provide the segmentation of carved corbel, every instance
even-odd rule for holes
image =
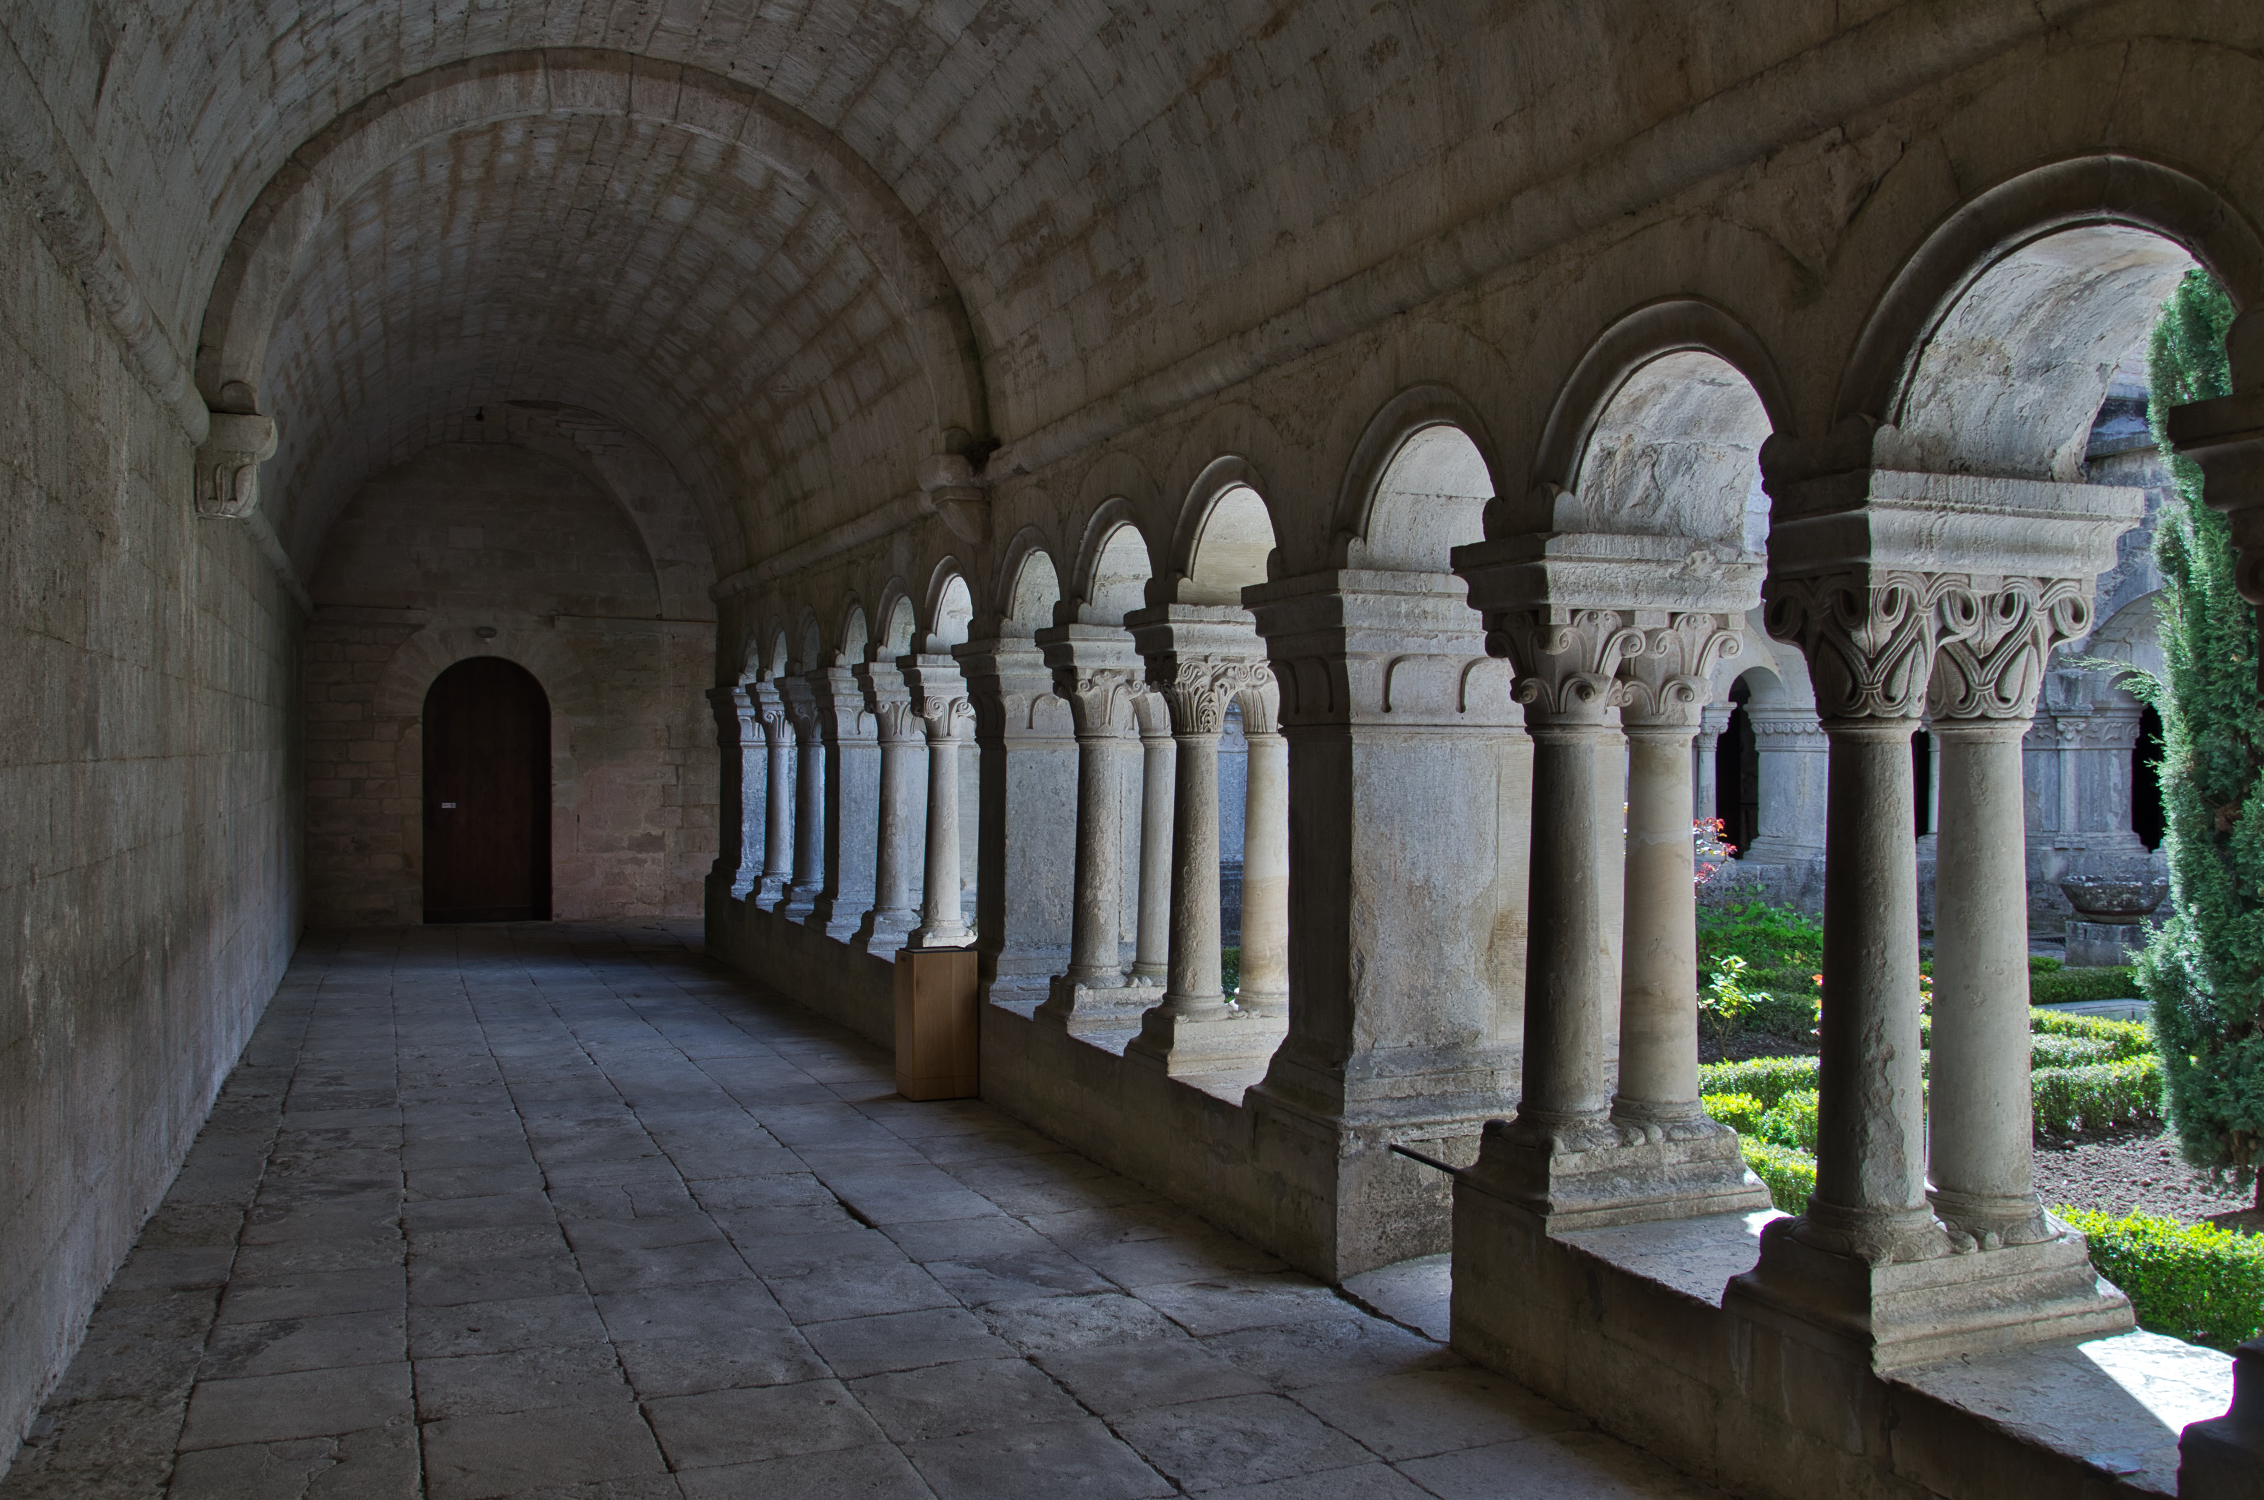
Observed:
[[[1697,729],[1713,695],[1712,676],[1721,662],[1743,652],[1742,619],[1739,615],[1703,612],[1673,614],[1665,625],[1638,627],[1639,649],[1629,649],[1624,664],[1626,698],[1622,717],[1625,724]]]
[[[209,434],[196,453],[195,503],[200,514],[214,518],[245,519],[257,507],[257,467],[277,451],[278,435],[272,418],[256,414],[215,413],[211,416]]]
[[[1515,698],[1527,708],[1528,723],[1600,724],[1605,712],[1628,701],[1628,687],[1616,677],[1623,660],[1643,650],[1643,634],[1628,623],[1626,611],[1589,608],[1563,612],[1563,618],[1549,618],[1553,611],[1533,610],[1507,611],[1489,617],[1488,654],[1509,659],[1516,676]]]
[[[929,505],[955,535],[969,544],[982,545],[988,534],[989,505],[987,493],[976,479],[970,460],[955,452],[933,455],[921,461],[916,476]]]
[[[1929,711],[1935,719],[2028,719],[2033,713],[2050,652],[2060,644],[2086,636],[2092,627],[2091,582],[2066,579],[2008,578],[1987,589],[1963,582],[1947,583],[1940,595],[1940,644],[1928,693]]]

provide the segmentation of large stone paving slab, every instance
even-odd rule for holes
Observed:
[[[974,1100],[912,1105],[891,1093],[889,1061],[869,1045],[731,977],[702,957],[689,926],[597,927],[561,923],[365,932],[308,940],[178,1178],[90,1325],[82,1352],[0,1486],[0,1500],[146,1496],[185,1500],[493,1500],[759,1497],[1217,1497],[1221,1500],[1420,1500],[1424,1497],[1697,1496],[1707,1492],[1443,1347],[1435,1266],[1373,1279],[1343,1296]]]

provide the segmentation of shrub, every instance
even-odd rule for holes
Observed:
[[[1742,1136],[1755,1134],[1770,1106],[1749,1094],[1704,1094],[1700,1101],[1703,1112],[1710,1118],[1732,1129]]]
[[[2030,999],[2032,1004],[2040,1005],[2134,998],[2140,994],[2140,986],[2130,966],[2062,970],[2030,976]]]
[[[2148,1057],[2076,1067],[2037,1067],[2031,1076],[2035,1129],[2038,1134],[2067,1135],[2079,1130],[2096,1131],[2126,1124],[2150,1122],[2160,1119],[2162,1085],[2159,1059]]]
[[[2037,1034],[2106,1041],[2112,1043],[2115,1050],[2112,1061],[2154,1055],[2155,1046],[2148,1028],[2142,1023],[2076,1015],[2038,1009],[2031,1009],[2031,1031]]]
[[[1821,965],[1822,923],[1791,908],[1752,899],[1701,909],[1697,921],[1698,956],[1701,970],[1716,970],[1724,957],[1740,956],[1755,972],[1797,974],[1802,982]]]
[[[2032,979],[2036,976],[2057,972],[2064,967],[2062,960],[2046,956],[2033,955],[2029,956],[2029,969]]]
[[[1817,1087],[1818,1059],[1811,1057],[1786,1057],[1708,1064],[1700,1068],[1700,1091],[1702,1095],[1725,1094],[1744,1094],[1758,1100],[1764,1108],[1773,1107],[1787,1094],[1797,1091],[1813,1090]]]
[[[1816,1174],[1815,1160],[1809,1153],[1743,1137],[1740,1146],[1746,1164],[1769,1189],[1774,1204],[1780,1211],[1791,1214],[1804,1213],[1815,1186]]]
[[[2124,1218],[2062,1208],[2056,1212],[2088,1238],[2093,1266],[2130,1297],[2139,1323],[2150,1330],[2228,1351],[2264,1327],[2264,1241],[2205,1224],[2184,1226],[2173,1220],[2137,1213]]]
[[[2122,1060],[2122,1056],[2113,1040],[2038,1033],[2031,1038],[2031,1063],[2034,1068],[2071,1068]]]
[[[1818,1093],[1810,1089],[1786,1094],[1759,1122],[1757,1133],[1763,1141],[1779,1146],[1796,1148],[1811,1153],[1816,1149]]]
[[[2178,404],[2225,396],[2232,390],[2225,342],[2235,311],[2227,294],[2205,270],[2187,273],[2155,324],[2149,350],[2149,413],[2157,442],[2168,457],[2175,495],[2161,509],[2154,554],[2165,584],[2156,599],[2164,676],[2130,675],[2123,684],[2158,708],[2164,725],[2160,776],[2173,901],[2171,913],[2140,958],[2137,977],[2154,1007],[2169,1113],[2188,1162],[2264,1195],[2264,928],[2264,707],[2258,703],[2258,633],[2255,613],[2240,596],[2228,520],[2205,504],[2200,466],[2168,444],[2167,415]]]

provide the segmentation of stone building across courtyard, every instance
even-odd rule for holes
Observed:
[[[2150,715],[2119,674],[2159,666],[2150,537],[2169,492],[2146,422],[2145,342],[2165,297],[2198,266],[2232,297],[2232,396],[2170,411],[2264,603],[2264,7],[2137,0],[1246,3],[7,0],[0,4],[0,684],[0,934],[0,1411],[16,1453],[0,1495],[877,1496],[2264,1495],[2264,1351],[2233,1358],[2148,1332],[2033,1188],[2025,973],[2031,947],[2090,943],[2065,884],[2161,872]],[[1745,883],[1824,918],[1818,1177],[1805,1213],[1784,1215],[1698,1100],[1692,815],[1724,817]],[[1930,1054],[1919,1053],[1921,938],[1934,962]]]

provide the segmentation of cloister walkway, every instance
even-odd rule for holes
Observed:
[[[910,1104],[894,1094],[886,1055],[708,962],[691,924],[603,927],[558,923],[371,931],[308,938],[173,1187],[102,1303],[77,1360],[0,1490],[0,1500],[61,1496],[312,1497],[954,1497],[1215,1495],[1279,1500],[1660,1496],[1710,1493],[1400,1323],[1310,1280],[979,1103]]]

